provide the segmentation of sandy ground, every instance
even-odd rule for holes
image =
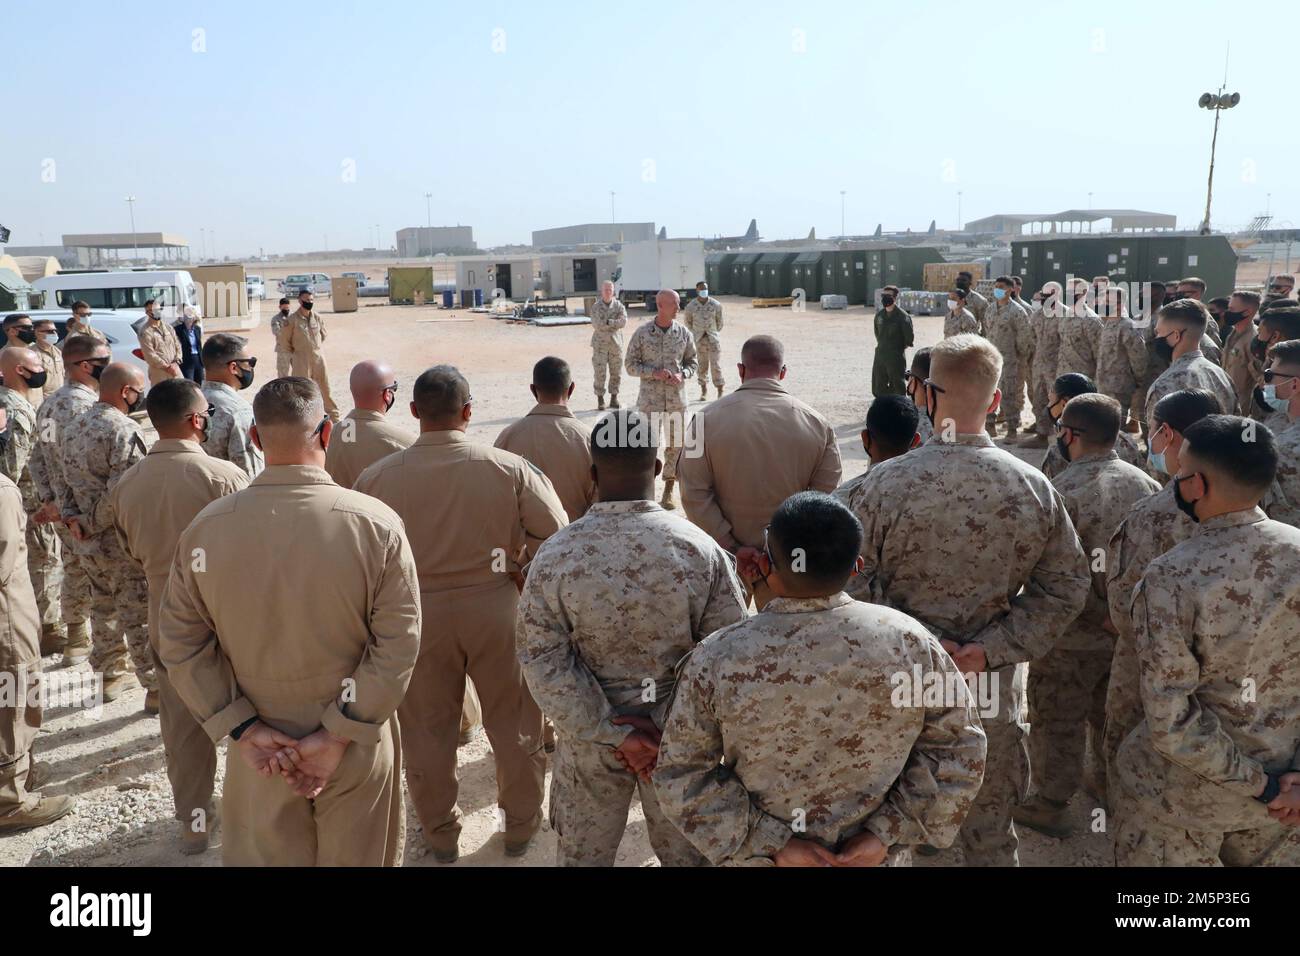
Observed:
[[[63,707],[49,712],[36,749],[53,770],[48,792],[79,795],[78,810],[44,829],[0,838],[0,865],[219,865],[219,850],[192,859],[178,853],[157,719],[141,713],[143,693],[137,689],[95,713],[79,707]],[[331,315],[327,298],[319,301],[330,333],[326,345],[334,396],[344,410],[351,408],[346,385],[349,366],[364,358],[385,358],[395,367],[402,389],[392,414],[416,433],[415,422],[404,412],[414,378],[430,364],[455,363],[469,379],[475,400],[471,437],[488,442],[534,404],[528,388],[532,363],[544,355],[558,355],[571,363],[577,384],[573,408],[586,421],[596,417],[587,326],[544,328],[512,324],[462,311],[366,304],[356,313]],[[758,333],[774,334],[786,344],[789,390],[823,412],[836,426],[847,478],[862,473],[867,463],[858,437],[870,398],[871,316],[862,306],[839,312],[752,309],[747,300],[723,296],[726,322],[723,338],[728,388],[738,384],[734,366],[743,339]],[[484,733],[460,750],[460,807],[466,815],[459,866],[508,864],[496,833],[493,763]],[[1027,865],[1110,865],[1108,836],[1091,832],[1061,843],[1022,830],[1021,859]],[[654,865],[639,807],[634,805],[619,857],[619,865]],[[262,382],[273,377],[275,365],[270,331],[265,321],[248,332]],[[509,865],[551,865],[555,840],[545,826],[526,857]],[[417,820],[409,818],[406,865],[437,865],[425,851]],[[932,344],[941,337],[941,318],[921,317],[915,321],[917,346]],[[1078,797],[1074,809],[1081,831],[1088,825],[1087,798]],[[636,383],[624,379],[624,404],[635,402]],[[630,327],[646,319],[642,309],[630,313]],[[279,296],[269,297],[262,315],[267,318]],[[696,397],[695,383],[688,383],[688,397]]]

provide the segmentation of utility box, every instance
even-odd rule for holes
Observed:
[[[434,297],[433,269],[429,266],[421,267],[406,267],[394,266],[389,269],[389,295],[390,305],[414,305],[432,301]],[[417,304],[417,293],[420,300]]]
[[[356,312],[358,308],[358,283],[355,278],[347,277],[334,277],[331,281],[331,312],[336,313],[343,313]]]

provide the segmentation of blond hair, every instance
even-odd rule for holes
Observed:
[[[985,407],[991,402],[1001,376],[1003,360],[999,351],[989,340],[980,335],[968,333],[943,339],[931,349],[931,380],[946,391],[968,403],[981,403]]]

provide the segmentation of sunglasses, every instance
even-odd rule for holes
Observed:
[[[249,368],[255,368],[257,361],[257,357],[249,357],[230,360],[238,364],[247,363]]]
[[[923,381],[923,385],[937,393],[942,394],[946,394],[946,390],[936,384],[928,378]]]
[[[1066,429],[1068,429],[1076,434],[1086,434],[1088,430],[1065,423],[1062,420],[1058,419],[1054,423],[1054,428],[1057,433],[1059,433]]]
[[[1300,377],[1295,375],[1287,375],[1271,369],[1265,369],[1263,372],[1263,384],[1272,384],[1277,381],[1282,380],[1292,380]]]

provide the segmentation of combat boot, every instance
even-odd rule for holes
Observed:
[[[32,760],[23,787],[29,792],[39,791],[49,780],[51,776],[50,764]]]
[[[612,394],[610,398],[609,407],[611,409],[617,409],[621,407],[616,394]]]
[[[66,630],[61,626],[47,626],[43,630],[40,642],[40,656],[44,657],[64,651],[68,640]]]
[[[1037,448],[1044,449],[1048,447],[1049,441],[1047,436],[1034,431],[1029,431],[1017,443],[1019,447],[1026,448]]]
[[[1063,839],[1071,835],[1074,831],[1067,818],[1065,803],[1058,803],[1036,795],[1026,803],[1014,808],[1012,814],[1014,822],[1051,837]]]
[[[105,703],[115,700],[131,688],[133,681],[129,674],[123,674],[118,676],[104,680],[102,686],[102,698]]]
[[[1019,434],[1019,430],[1017,424],[1009,421],[1006,425],[1005,436],[1005,441],[1008,443],[1015,443]]]
[[[600,411],[605,410],[606,406],[605,400],[603,394],[598,399],[598,403],[597,410]]]
[[[63,648],[63,656],[62,663],[64,667],[73,667],[88,661],[92,645],[89,629],[87,622],[67,625],[67,638]]]
[[[520,841],[505,841],[504,850],[505,855],[509,858],[516,858],[524,856],[532,843],[533,837],[530,836]]]
[[[219,810],[214,806],[209,806],[206,815],[206,826],[198,832],[194,830],[191,823],[183,820],[179,821],[180,829],[180,851],[183,855],[192,856],[202,854],[212,846],[215,832],[220,823]]]
[[[707,388],[703,387],[702,386],[699,401],[704,402],[708,401],[707,394]]]
[[[155,689],[146,692],[143,708],[143,712],[147,715],[158,715],[160,711],[160,701],[159,692]]]
[[[672,494],[675,483],[675,479],[665,479],[664,490],[660,503],[661,507],[667,510],[675,510],[677,506],[672,500]]]
[[[715,386],[716,396],[719,400],[723,395],[723,387],[719,385],[720,386]]]
[[[0,818],[0,834],[10,833],[44,826],[64,816],[74,808],[76,801],[72,796],[63,795],[41,796],[38,803],[29,809],[8,815]]]

